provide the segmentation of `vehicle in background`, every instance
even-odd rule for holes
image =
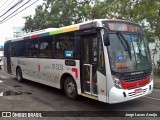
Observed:
[[[0,51],[0,69],[2,69],[3,65],[3,59],[4,51]]]

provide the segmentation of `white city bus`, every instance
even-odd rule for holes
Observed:
[[[139,25],[128,21],[113,19],[97,19],[92,21],[82,23],[60,28],[47,29],[31,33],[21,37],[12,39],[5,42],[4,51],[4,62],[5,70],[9,73],[17,76],[17,80],[20,82],[24,80],[23,78],[40,83],[64,90],[66,94],[69,98],[76,99],[78,95],[81,95],[93,99],[107,103],[118,103],[134,99],[152,93],[153,87],[152,66],[147,41],[143,31]]]

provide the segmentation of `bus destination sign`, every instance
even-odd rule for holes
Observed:
[[[140,32],[141,30],[140,26],[139,26],[133,24],[121,22],[108,22],[107,25],[108,23],[109,30],[114,31],[125,31],[136,32]]]

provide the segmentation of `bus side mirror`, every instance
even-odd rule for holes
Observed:
[[[104,45],[106,46],[110,46],[110,39],[108,33],[104,33],[103,37],[104,41]]]

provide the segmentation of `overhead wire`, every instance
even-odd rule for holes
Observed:
[[[11,10],[21,3],[22,2],[25,0],[21,0],[19,1],[10,8],[4,13],[1,15],[0,16],[1,17],[2,17],[6,14]]]
[[[4,0],[1,0],[0,3],[3,1]]]
[[[1,9],[8,1],[9,0],[5,1],[5,3],[0,6]]]
[[[2,10],[0,12],[1,13],[9,7],[15,0],[11,0],[13,1],[9,4]]]
[[[34,2],[20,11],[13,15],[7,19],[8,18],[4,19],[6,20],[0,21],[0,25],[1,24],[7,21],[18,14],[25,10],[34,4],[40,0],[38,0]]]
[[[11,15],[13,14],[18,10],[24,6],[32,0],[29,0],[26,2],[21,6],[15,10],[10,14],[6,17],[0,21],[1,22],[2,22],[6,19]]]

